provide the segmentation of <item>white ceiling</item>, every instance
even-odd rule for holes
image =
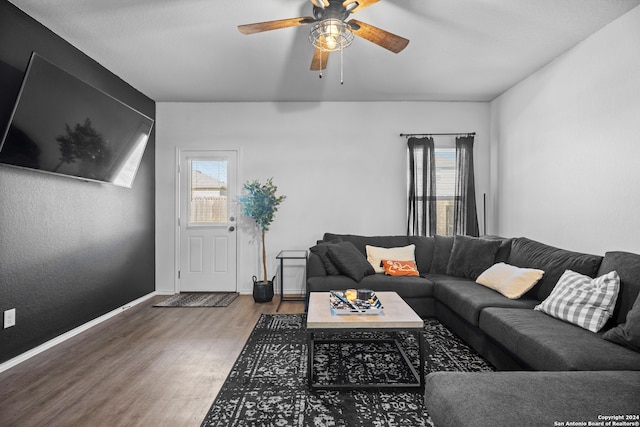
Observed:
[[[235,28],[241,24],[313,15],[310,0],[9,0],[14,4],[142,92],[157,101],[489,101],[638,4],[640,0],[383,0],[353,15],[357,19],[410,39],[408,47],[397,55],[358,37],[344,52],[344,85],[340,85],[340,54],[332,54],[322,79],[309,69],[313,48],[308,41],[309,26],[283,29],[246,36]]]

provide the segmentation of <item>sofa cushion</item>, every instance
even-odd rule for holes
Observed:
[[[563,273],[568,269],[595,278],[603,257],[574,252],[549,246],[526,238],[513,238],[511,250],[507,263],[519,267],[540,269],[545,271],[545,276],[526,294],[529,296],[540,301],[544,300],[550,293]]]
[[[603,333],[603,338],[615,343],[628,347],[636,351],[640,352],[640,296],[639,294],[632,308],[627,314],[626,322]]]
[[[595,279],[567,270],[561,277],[549,296],[540,304],[533,308],[557,318],[577,325],[593,332],[598,332],[605,324],[611,316],[618,295],[619,285],[619,278],[615,270]]]
[[[326,276],[327,272],[324,265],[322,261],[318,255],[312,252],[310,252],[307,259],[307,270],[306,272],[307,278],[317,276]]]
[[[400,277],[398,276],[420,276],[414,261],[382,260],[382,263],[385,275]]]
[[[497,236],[483,236],[480,238],[484,239],[495,240],[500,240],[501,244],[496,254],[495,259],[495,263],[503,262],[507,262],[509,256],[511,251],[511,247],[513,239],[510,238],[508,239]]]
[[[443,279],[438,276],[426,276],[433,280],[435,284],[435,295],[437,300],[451,309],[473,326],[478,326],[480,312],[487,307],[509,307],[527,309],[533,308],[539,301],[527,298],[512,300],[493,290],[480,285],[469,279],[456,278],[456,280],[450,279]]]
[[[594,370],[640,370],[640,354],[631,350],[605,340],[600,335],[566,322],[561,321],[538,311],[493,307],[488,307],[481,312],[479,326],[493,341],[497,342],[525,365],[534,370],[549,371]]]
[[[518,299],[538,282],[545,272],[538,269],[526,269],[513,266],[501,262],[495,264],[482,273],[476,280],[476,283],[487,287],[494,290],[511,299]]]
[[[316,254],[321,260],[325,270],[328,275],[336,275],[340,274],[340,272],[329,256],[328,251],[329,245],[341,242],[338,240],[330,242],[322,242],[310,248],[310,252]]]
[[[501,245],[501,241],[484,239],[460,235],[456,235],[446,269],[446,274],[459,277],[463,277],[475,280],[481,273],[494,264],[497,251]]]
[[[449,260],[454,243],[454,236],[450,236],[434,235],[434,248],[429,273],[434,274],[447,274],[447,268]]]
[[[351,242],[362,254],[366,256],[366,245],[369,245],[388,248],[406,246],[413,243],[409,241],[409,237],[401,235],[395,236],[366,236],[346,234],[325,233],[323,237],[323,241],[330,241],[338,239]]]
[[[349,277],[358,282],[364,277],[374,273],[373,267],[369,263],[361,252],[349,241],[328,245],[328,254],[331,260],[336,266],[340,273]]]
[[[564,424],[568,421],[581,425],[606,422],[603,416],[638,414],[638,397],[640,393],[640,371],[598,372],[496,372],[492,373],[470,372],[438,372],[427,375],[425,390],[425,406],[435,426],[510,427],[514,426],[545,427]]]
[[[620,278],[620,290],[612,318],[608,326],[615,326],[624,323],[627,317],[627,313],[630,311],[640,292],[640,254],[636,254],[627,252],[616,251],[606,253],[599,270],[597,274],[599,276],[615,270],[618,274]]]
[[[410,236],[409,239],[410,243],[415,245],[415,259],[418,270],[422,273],[425,274],[429,272],[433,255],[435,243],[434,237],[430,236]]]
[[[415,262],[415,244],[405,246],[389,248],[379,247],[370,245],[366,245],[365,249],[366,251],[367,260],[372,266],[376,273],[382,273],[386,271],[381,264],[381,260],[410,261]]]
[[[364,288],[376,291],[396,291],[402,298],[434,297],[434,284],[431,280],[420,277],[400,277],[388,276],[376,274],[365,277],[357,286],[359,288]]]
[[[307,281],[309,292],[326,292],[332,290],[344,290],[353,288],[357,288],[361,286],[358,282],[346,276],[340,275],[333,276],[323,276],[309,277]]]

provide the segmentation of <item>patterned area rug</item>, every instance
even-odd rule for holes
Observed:
[[[154,304],[154,307],[225,307],[232,303],[237,298],[238,294],[233,292],[217,292],[215,293],[182,293],[174,295],[158,303]]]
[[[203,422],[202,426],[407,426],[415,427],[433,425],[424,406],[423,392],[419,390],[386,389],[382,390],[331,391],[323,390],[310,391],[307,385],[307,346],[304,314],[288,315],[262,315]],[[372,350],[369,343],[316,345],[314,356],[314,382],[334,381],[339,370],[333,367],[336,361],[346,366],[346,371],[357,371],[365,360],[368,372],[384,372],[385,378],[402,382],[410,371],[397,362],[394,346]],[[435,319],[425,319],[426,358],[425,363],[426,373],[436,371],[493,371],[492,367]],[[397,333],[393,336],[401,342],[410,360],[414,360],[414,367],[418,368],[418,345],[414,334]],[[387,338],[384,333],[370,333],[377,338]]]

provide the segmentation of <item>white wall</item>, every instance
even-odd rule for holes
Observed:
[[[176,273],[174,262],[175,238],[175,175],[176,149],[236,149],[240,152],[239,181],[273,177],[279,193],[288,196],[279,209],[267,238],[269,276],[276,274],[276,255],[280,249],[308,249],[326,232],[362,234],[404,234],[406,229],[406,140],[399,133],[430,132],[477,132],[475,145],[476,185],[480,225],[482,222],[482,193],[489,193],[489,103],[434,103],[404,102],[400,103],[157,103],[156,173],[156,265],[157,291],[173,293]],[[252,234],[246,218],[239,228],[238,291],[250,294],[252,275],[260,276],[259,244]],[[303,287],[300,274],[298,282],[292,289]]]
[[[640,207],[640,6],[631,11],[587,39],[492,102],[491,107],[491,160],[498,166],[492,170],[491,187],[496,195],[497,215],[492,218],[499,234],[506,236],[525,236],[564,248],[599,254],[609,250],[640,252],[640,229],[638,222]]]

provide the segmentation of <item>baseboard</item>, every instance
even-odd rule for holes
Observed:
[[[152,292],[99,317],[57,337],[42,344],[20,355],[1,364],[0,365],[0,373],[5,371],[53,347],[101,323],[123,312],[128,309],[141,303],[151,298],[156,295],[156,292]]]

